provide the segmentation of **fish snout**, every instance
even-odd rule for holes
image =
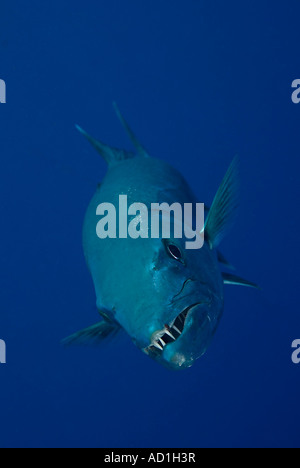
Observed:
[[[207,300],[195,303],[187,307],[173,320],[169,324],[165,324],[164,328],[153,333],[151,339],[151,343],[148,347],[143,349],[146,354],[168,367],[175,369],[183,369],[191,366],[195,360],[201,357],[205,352],[209,345],[217,325],[211,316],[211,300]]]

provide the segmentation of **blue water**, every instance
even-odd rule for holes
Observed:
[[[192,0],[64,1],[40,2],[40,0],[1,2],[0,77],[7,82],[7,104],[0,106],[1,170],[1,292],[0,337],[7,342],[7,364],[0,366],[0,447],[222,447],[299,446],[299,411],[300,367],[291,362],[291,342],[300,337],[299,283],[299,135],[300,107],[291,102],[291,82],[300,76],[299,53],[299,2]],[[114,99],[152,155],[168,160],[184,174],[202,202],[210,203],[233,156],[240,155],[242,188],[240,216],[231,235],[223,242],[223,251],[243,276],[260,284],[264,291],[227,287],[224,317],[209,352],[190,370],[173,374],[146,357],[125,337],[100,348],[62,349],[60,339],[98,320],[92,283],[84,261],[81,243],[82,221],[87,204],[106,171],[105,164],[74,128],[75,122],[111,145],[132,148],[111,109]]]

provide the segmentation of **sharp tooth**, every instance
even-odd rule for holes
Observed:
[[[172,328],[175,330],[175,331],[181,335],[182,332],[181,332],[174,324]]]
[[[162,351],[163,351],[163,348],[159,343],[155,342],[152,344],[158,349]]]
[[[161,338],[159,340],[163,347],[167,345],[166,344]]]
[[[176,340],[176,339],[172,333],[168,330],[167,329],[165,333],[170,337],[175,340]]]

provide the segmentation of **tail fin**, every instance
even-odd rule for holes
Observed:
[[[137,154],[123,150],[111,147],[94,138],[85,131],[80,126],[76,125],[77,130],[88,140],[97,151],[104,159],[108,165],[113,165],[121,161],[134,158],[138,156],[145,157],[149,157],[149,155],[145,149],[138,140],[119,110],[116,104],[114,102],[114,108],[119,119],[124,127],[136,149]]]
[[[113,104],[113,105],[117,115],[119,119],[127,133],[137,151],[138,155],[142,156],[143,157],[150,157],[148,153],[141,143],[138,140],[120,111],[116,103]]]

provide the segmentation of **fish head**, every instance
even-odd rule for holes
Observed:
[[[152,240],[150,242],[149,257],[143,261],[143,269],[140,273],[143,278],[136,301],[134,319],[131,323],[128,332],[137,346],[145,353],[166,367],[173,369],[183,369],[189,367],[206,352],[219,323],[223,309],[223,282],[215,254],[206,243],[200,250],[186,250],[181,239]],[[151,249],[155,254],[151,258]]]

